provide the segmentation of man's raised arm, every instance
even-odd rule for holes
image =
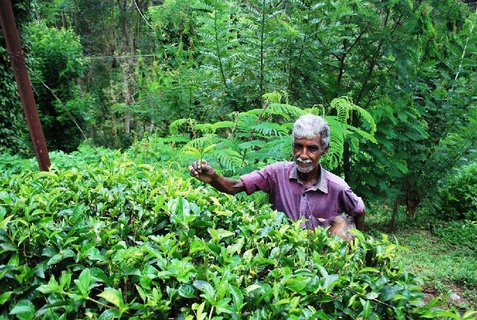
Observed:
[[[240,179],[237,180],[221,176],[208,164],[206,160],[198,160],[188,166],[189,174],[194,177],[203,182],[207,183],[211,185],[216,189],[222,192],[230,194],[235,194],[245,190],[245,187],[243,183]]]

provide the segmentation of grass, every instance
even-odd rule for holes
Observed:
[[[453,306],[459,309],[467,309],[477,310],[477,243],[470,241],[459,243],[460,238],[455,237],[455,223],[452,228],[446,229],[446,224],[433,221],[432,216],[424,211],[417,213],[417,217],[411,220],[406,217],[404,213],[400,211],[397,218],[395,231],[391,233],[388,228],[391,215],[391,211],[384,207],[372,207],[367,217],[367,232],[376,236],[382,233],[386,233],[398,243],[407,248],[402,254],[403,259],[407,266],[409,271],[419,277],[423,288],[423,292],[427,294],[429,299],[436,297],[440,299],[443,306]],[[438,233],[434,232],[437,224],[440,229]],[[467,226],[463,222],[461,226],[464,231]]]

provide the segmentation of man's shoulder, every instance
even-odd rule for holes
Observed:
[[[282,161],[266,165],[260,169],[255,170],[247,174],[245,174],[241,177],[254,177],[258,175],[263,176],[275,176],[281,173],[289,173],[292,168],[293,164],[292,162]]]
[[[282,161],[278,162],[271,164],[265,166],[264,169],[273,170],[275,171],[288,170],[292,168],[294,164],[293,162],[285,161]]]
[[[323,168],[322,169],[325,175],[324,176],[327,181],[329,186],[330,184],[335,187],[341,189],[345,189],[349,188],[349,187],[345,180],[342,178]]]

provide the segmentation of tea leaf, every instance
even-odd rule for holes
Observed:
[[[2,305],[9,300],[10,296],[12,295],[13,291],[9,291],[5,292],[1,294],[0,295],[0,305]]]
[[[11,315],[15,315],[18,319],[23,320],[30,320],[34,318],[35,308],[32,302],[28,300],[20,300],[12,309],[9,314]]]
[[[261,288],[261,286],[257,284],[253,284],[249,286],[246,289],[247,292],[249,293],[256,290]]]
[[[207,313],[205,312],[204,314],[205,301],[200,304],[194,303],[192,307],[194,311],[195,309],[196,311],[197,320],[203,320],[207,317]]]
[[[230,291],[232,296],[235,309],[236,312],[240,312],[244,305],[243,302],[243,295],[241,291],[238,287],[231,285],[229,285]]]
[[[7,225],[14,216],[15,215],[11,215],[7,217],[6,218],[1,220],[0,223],[0,229],[4,230],[5,232],[7,229]],[[0,209],[6,210],[2,207],[0,207]]]
[[[82,271],[78,279],[74,281],[76,284],[80,292],[84,298],[87,298],[89,293],[89,289],[91,282],[91,274],[89,269],[87,268]]]
[[[385,301],[389,301],[393,299],[399,292],[402,288],[401,286],[397,285],[387,285],[380,289],[380,296],[381,300]]]
[[[108,302],[118,307],[122,307],[122,296],[119,290],[108,287],[109,288],[105,288],[105,289],[102,293],[98,294],[98,296],[104,299]]]
[[[193,282],[193,286],[204,293],[203,295],[205,299],[211,303],[214,301],[215,294],[215,290],[208,282],[201,280],[197,280]]]

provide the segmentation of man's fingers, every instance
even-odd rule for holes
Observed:
[[[191,176],[197,177],[203,173],[206,174],[211,170],[210,166],[208,165],[206,160],[197,160],[187,167],[189,171]]]
[[[205,169],[207,165],[207,161],[205,160],[197,160],[196,163],[196,168],[200,170],[201,173],[203,168],[204,169]]]
[[[196,176],[198,173],[191,164],[190,166],[189,164],[188,169],[189,171],[191,176]]]
[[[202,171],[201,170],[200,162],[199,161],[195,161],[192,166],[194,171],[198,172]]]

